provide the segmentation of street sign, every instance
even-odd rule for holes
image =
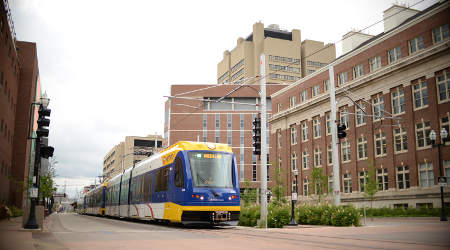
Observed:
[[[292,193],[292,200],[296,201],[297,199],[297,193]]]
[[[38,188],[34,188],[34,187],[30,189],[30,197],[33,198],[37,198],[38,196]]]
[[[438,185],[444,187],[448,186],[447,185],[447,177],[445,176],[439,176],[438,179]]]

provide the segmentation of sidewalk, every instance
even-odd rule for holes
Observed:
[[[6,219],[0,221],[0,249],[4,250],[15,249],[25,249],[23,250],[31,249],[35,249],[34,242],[32,234],[38,232],[36,233],[42,232],[40,229],[36,230],[28,230],[22,228],[22,217],[14,217],[9,221]]]

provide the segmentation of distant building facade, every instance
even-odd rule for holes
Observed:
[[[149,135],[145,137],[133,136],[126,136],[124,141],[115,146],[108,152],[104,158],[103,165],[103,177],[107,180],[111,178],[125,170],[131,167],[136,163],[150,156],[151,155],[160,151],[163,143],[163,139],[161,135]]]
[[[363,194],[370,164],[374,163],[378,190],[373,207],[440,207],[440,193],[436,178],[441,174],[450,177],[450,140],[440,148],[440,161],[438,157],[438,148],[431,146],[429,134],[432,129],[438,134],[437,143],[440,143],[440,129],[450,130],[450,68],[449,1],[441,1],[421,12],[396,5],[384,12],[385,16],[403,9],[402,16],[386,20],[384,32],[376,36],[370,36],[365,34],[345,35],[343,47],[345,54],[329,64],[334,67],[334,82],[330,83],[328,67],[322,68],[296,83],[285,88],[272,95],[273,114],[269,121],[271,128],[270,139],[271,143],[270,158],[287,173],[283,179],[288,185],[288,195],[295,189],[293,170],[298,169],[298,184],[301,202],[313,201],[317,188],[313,186],[312,171],[317,167],[328,180],[328,191],[331,195],[333,170],[331,156],[331,127],[329,89],[332,83],[336,88],[337,122],[347,125],[347,136],[340,140],[339,148],[341,200],[344,204],[369,205]],[[446,204],[450,202],[449,187],[444,187]],[[292,102],[294,98],[301,101]]]
[[[294,82],[322,67],[336,58],[335,45],[331,44],[324,45],[323,42],[309,40],[301,41],[301,31],[295,29],[290,32],[285,30],[280,29],[278,25],[270,25],[265,29],[263,23],[258,22],[253,25],[253,32],[246,39],[238,38],[236,46],[232,51],[226,50],[223,54],[223,58],[217,65],[217,84],[242,82],[258,84],[258,80],[254,78],[260,75],[260,55],[264,54],[266,58],[266,72],[268,75],[266,78],[268,84],[289,84]]]

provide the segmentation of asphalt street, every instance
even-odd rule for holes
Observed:
[[[216,250],[225,249],[243,249],[247,250],[256,249],[450,249],[450,222],[440,222],[438,218],[416,219],[384,219],[368,220],[365,226],[359,227],[345,227],[301,226],[292,228],[274,229],[265,229],[241,227],[189,228],[177,225],[165,225],[80,215],[67,213],[69,214],[54,214],[46,219],[46,229],[42,232],[33,233],[34,246],[38,249],[160,249],[212,249]]]

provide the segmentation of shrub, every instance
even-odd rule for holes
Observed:
[[[271,204],[268,208],[267,226],[270,228],[281,228],[289,223],[291,219],[291,210],[289,206],[278,206]]]
[[[254,206],[249,206],[241,207],[241,209],[239,221],[239,225],[242,226],[246,226],[253,227],[257,225],[257,221],[260,217],[260,206],[258,205],[252,205]]]
[[[326,205],[319,206],[303,206],[296,209],[296,217],[299,224],[320,225],[346,226],[352,226],[350,225],[359,226],[360,224],[360,213],[352,206],[340,206],[338,207]]]
[[[382,208],[366,208],[366,216],[369,217],[439,217],[441,214],[441,208],[410,208],[406,209],[400,208],[390,208],[384,207]],[[450,213],[450,208],[445,208],[445,212],[448,216]],[[363,214],[363,208],[361,208],[359,213]]]

